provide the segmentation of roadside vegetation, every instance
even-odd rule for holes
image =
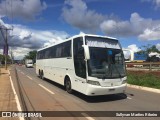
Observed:
[[[23,59],[23,60],[28,59],[32,59],[35,64],[36,60],[36,56],[37,52],[38,51],[34,50],[32,51],[31,51],[26,55],[25,56]]]
[[[156,72],[151,71],[153,72],[145,71],[128,71],[127,74],[128,79],[127,77],[127,83],[135,85],[148,87],[160,89],[160,72],[156,71],[158,72],[154,71]]]
[[[0,54],[0,65],[4,65],[5,61],[5,55]],[[7,63],[11,63],[12,61],[11,57],[8,55],[7,56]]]

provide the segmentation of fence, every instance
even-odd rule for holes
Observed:
[[[127,62],[126,65],[127,69],[130,70],[150,70],[148,71],[156,70],[160,70],[160,62]]]

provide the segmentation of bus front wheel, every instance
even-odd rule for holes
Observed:
[[[65,83],[66,90],[68,93],[72,93],[71,82],[69,78],[66,78]]]

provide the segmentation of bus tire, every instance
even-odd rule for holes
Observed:
[[[71,94],[73,92],[70,79],[67,77],[65,79],[65,87],[67,92]]]
[[[44,80],[44,74],[42,69],[41,74],[41,79]]]
[[[40,79],[41,77],[41,71],[39,69],[38,76]]]

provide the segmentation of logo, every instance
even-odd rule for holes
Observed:
[[[2,117],[11,117],[11,112],[2,112]]]

